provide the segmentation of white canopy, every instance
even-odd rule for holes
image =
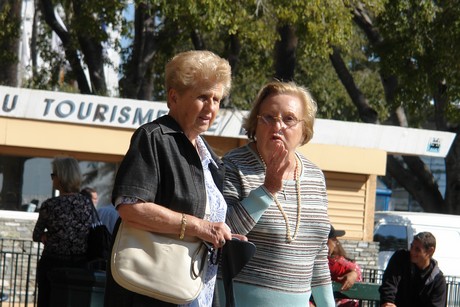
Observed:
[[[54,121],[86,125],[94,125],[133,129],[169,112],[165,102],[156,102],[88,95],[76,94],[0,86],[0,97],[3,101],[0,111],[0,117],[9,117],[48,121]],[[321,119],[316,119],[312,143],[364,148],[380,149],[393,154],[445,157],[449,150],[455,137],[454,133],[431,130],[418,129]],[[222,109],[213,125],[206,134],[217,136],[240,138],[246,138],[245,132],[241,127],[243,118],[248,111]]]

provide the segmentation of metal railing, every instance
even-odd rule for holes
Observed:
[[[40,253],[40,244],[27,240],[4,239],[0,238],[0,278],[1,276],[0,291],[1,295],[0,306],[7,306],[11,307],[18,306],[36,306],[36,297],[37,289],[35,277],[36,273],[36,267]]]
[[[450,276],[445,276],[447,285],[447,303],[446,307],[456,307],[460,306],[460,277]],[[364,268],[362,271],[363,282],[368,282],[380,284],[382,280],[384,270],[372,269],[368,269]]]
[[[446,276],[447,288],[447,307],[451,307],[460,306],[460,277]]]
[[[6,306],[11,307],[27,307],[36,306],[36,296],[37,292],[36,277],[36,268],[41,252],[41,244],[27,240],[4,239],[0,237],[0,307]],[[447,286],[448,291],[447,298],[447,307],[460,306],[460,277],[446,276]],[[363,281],[366,282],[380,284],[382,279],[383,274],[382,270],[363,268],[362,271]],[[371,306],[370,302],[362,305]]]

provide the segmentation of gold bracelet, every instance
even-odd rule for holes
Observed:
[[[187,223],[187,221],[185,213],[182,213],[181,228],[181,230],[179,238],[180,239],[182,240],[184,238],[185,234],[186,227]]]

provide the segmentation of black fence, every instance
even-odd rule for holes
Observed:
[[[40,244],[27,240],[0,239],[0,274],[1,278],[0,291],[1,296],[0,301],[0,306],[7,306],[11,307],[16,306],[35,306],[37,289],[35,277],[37,262],[41,253],[40,248]]]
[[[460,277],[446,276],[447,288],[447,307],[456,307],[460,306]],[[380,284],[382,280],[383,274],[383,270],[372,269],[368,269],[364,268],[362,271],[363,282],[368,282]],[[365,304],[362,306],[374,306],[370,301],[369,304]]]
[[[35,242],[28,240],[22,240],[4,239],[0,238],[0,306],[16,307],[27,307],[36,306],[36,301],[37,287],[35,278],[37,262],[41,253],[41,245]],[[447,307],[460,306],[460,277],[456,277],[446,276],[448,291]],[[383,275],[383,270],[369,269],[362,269],[363,281],[378,284],[380,283]],[[362,306],[373,306],[370,301]]]

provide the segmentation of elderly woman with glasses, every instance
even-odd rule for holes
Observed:
[[[317,107],[309,92],[297,84],[274,81],[267,84],[261,89],[248,116],[243,125],[251,142],[239,148],[231,150],[223,158],[226,170],[224,190],[224,197],[228,205],[227,223],[232,228],[232,232],[244,234],[257,246],[256,254],[234,280],[234,291],[237,306],[307,306],[312,293],[319,306],[335,306],[328,263],[328,250],[327,243],[330,226],[327,210],[327,199],[324,175],[321,170],[304,156],[295,150],[306,143],[313,137],[313,125]]]

